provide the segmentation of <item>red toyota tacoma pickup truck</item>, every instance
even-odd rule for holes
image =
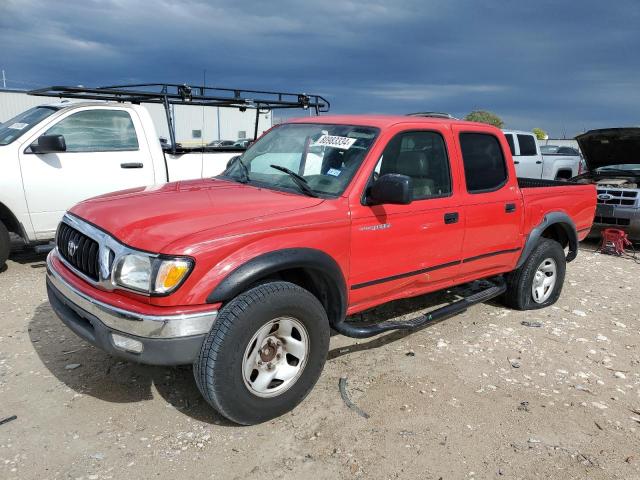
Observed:
[[[56,246],[47,259],[47,290],[52,307],[69,329],[99,348],[125,359],[150,364],[193,364],[196,383],[206,401],[222,415],[240,424],[255,424],[281,415],[301,402],[317,381],[327,356],[331,329],[348,336],[363,338],[391,330],[419,328],[432,321],[458,313],[475,304],[500,295],[507,306],[523,310],[553,305],[561,293],[567,263],[576,257],[579,241],[590,232],[596,204],[595,186],[516,178],[509,147],[501,131],[488,125],[445,119],[390,116],[326,116],[293,121],[273,128],[215,178],[132,189],[86,200],[69,210],[58,227]],[[482,290],[407,322],[387,321],[370,324],[348,320],[348,316],[391,300],[419,295],[479,279],[487,279]]]

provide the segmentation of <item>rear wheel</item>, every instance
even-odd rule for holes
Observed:
[[[313,387],[319,377],[325,362],[328,349],[330,330],[325,310],[315,296],[295,284],[279,281],[262,284],[238,296],[223,307],[204,343],[199,357],[194,366],[194,375],[199,389],[206,401],[222,415],[237,423],[248,425],[267,421],[291,410],[303,400]]]
[[[7,229],[4,224],[0,220],[0,271],[4,268],[10,253],[10,240],[9,233]]]
[[[522,266],[507,276],[507,290],[502,299],[507,306],[520,310],[527,310],[543,308],[556,302],[560,295],[564,280],[566,268],[566,258],[562,246],[556,241],[542,237],[539,242]]]

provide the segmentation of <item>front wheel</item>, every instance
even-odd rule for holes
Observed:
[[[566,268],[566,259],[564,250],[558,242],[546,238],[542,238],[522,266],[507,276],[507,290],[502,299],[507,306],[520,310],[527,310],[543,308],[557,302],[563,286]]]
[[[222,415],[239,424],[249,425],[264,422],[290,411],[302,401],[314,386],[321,373],[327,355],[330,333],[326,312],[316,297],[306,290],[292,283],[276,281],[263,284],[253,288],[233,299],[221,309],[212,328],[204,342],[198,359],[194,365],[194,375],[199,389],[206,401]]]

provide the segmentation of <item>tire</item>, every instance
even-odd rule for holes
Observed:
[[[7,229],[4,224],[0,220],[0,272],[4,269],[6,262],[9,257],[10,251],[10,240],[9,233]]]
[[[558,242],[546,238],[542,238],[521,267],[507,275],[507,290],[503,297],[503,303],[507,306],[519,310],[530,310],[544,308],[555,303],[561,294],[566,270],[566,259],[564,250]],[[551,277],[555,277],[554,282],[550,281]],[[536,282],[536,291],[534,291],[534,282]],[[552,285],[545,286],[544,281]]]
[[[194,364],[194,374],[197,386],[206,401],[223,416],[236,423],[244,425],[252,425],[275,418],[295,408],[311,390],[319,378],[327,356],[330,334],[329,324],[325,310],[316,297],[306,290],[294,284],[280,281],[275,281],[259,285],[241,294],[222,307],[211,330],[203,343],[199,357]],[[268,380],[271,373],[276,375],[272,381]]]

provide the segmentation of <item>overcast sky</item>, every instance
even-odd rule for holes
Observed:
[[[8,88],[29,88],[54,84],[80,84],[88,86],[140,82],[202,83],[204,69],[208,85],[318,93],[330,99],[333,113],[404,113],[427,110],[445,111],[461,117],[473,109],[489,109],[502,117],[509,128],[544,128],[553,136],[570,137],[583,130],[598,127],[640,125],[640,3],[636,0],[592,1],[533,1],[329,0],[305,2],[291,0],[199,2],[195,1],[73,0],[0,0],[0,66],[6,73]]]

